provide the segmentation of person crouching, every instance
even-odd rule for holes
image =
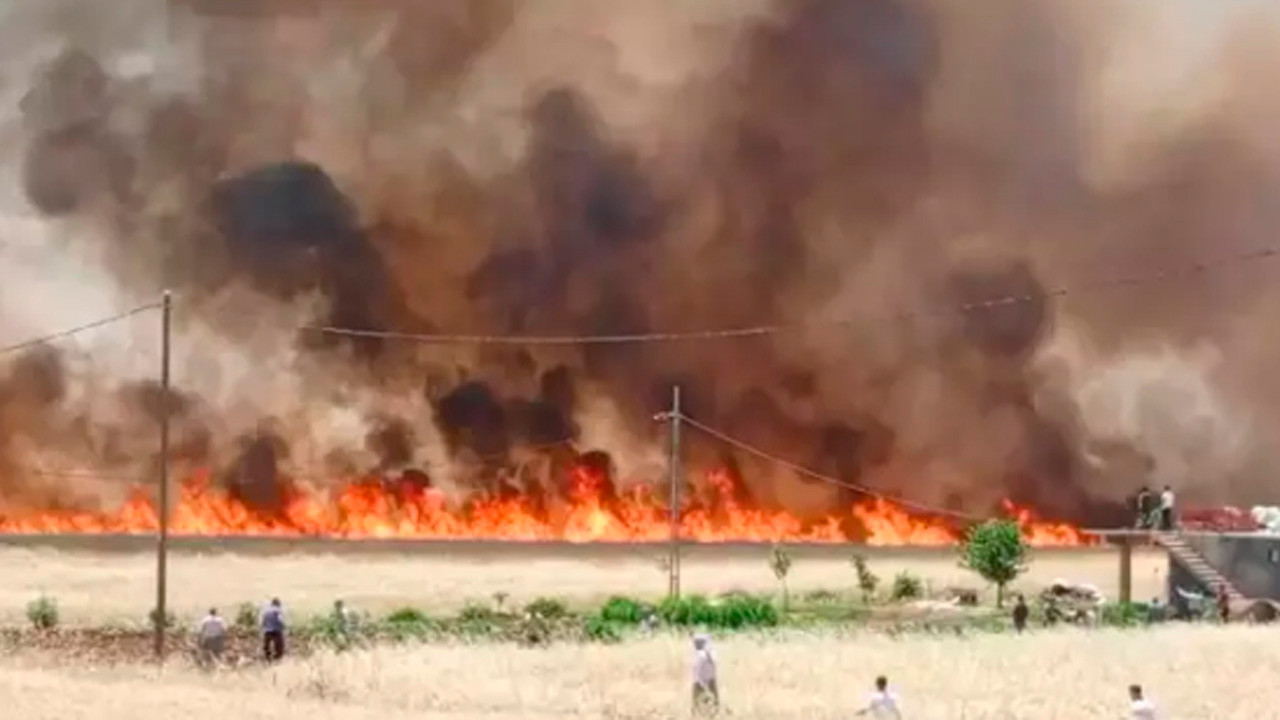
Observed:
[[[224,652],[227,630],[225,622],[218,614],[216,608],[210,608],[209,612],[200,622],[197,628],[198,659],[201,666],[209,667],[220,661]]]

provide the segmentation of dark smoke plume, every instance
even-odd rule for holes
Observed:
[[[661,428],[651,421],[680,382],[689,413],[750,443],[848,483],[968,512],[987,512],[1005,497],[1078,521],[1102,517],[1141,482],[1177,483],[1191,501],[1259,500],[1280,408],[1266,271],[1252,266],[1188,281],[1062,294],[1058,288],[1175,267],[1265,244],[1280,195],[1273,133],[1280,97],[1258,81],[1274,63],[1278,20],[1269,10],[1123,0],[1104,9],[1057,0],[994,0],[978,15],[939,0],[759,0],[601,7],[586,0],[251,4],[124,0],[110,17],[71,0],[7,12],[6,25],[41,41],[6,44],[7,157],[24,197],[6,200],[7,233],[21,234],[68,271],[40,287],[25,279],[0,296],[3,323],[16,334],[63,323],[72,300],[127,306],[169,286],[180,292],[178,371],[189,463],[215,465],[221,480],[261,512],[277,512],[287,477],[405,472],[409,485],[547,493],[581,453],[613,484],[655,481]],[[41,379],[17,361],[0,396],[1,498],[10,503],[41,486],[20,472],[36,455],[99,469],[103,443],[113,445],[111,467],[144,467],[155,457],[139,438],[147,423],[117,420],[142,378],[133,359],[103,351]],[[362,341],[298,331],[316,323],[362,330],[483,334],[615,334],[783,324],[796,328],[770,337],[677,344],[465,347]],[[728,468],[734,500],[818,515],[859,500],[858,493],[805,480],[778,466],[695,437],[690,466]],[[1192,54],[1179,28],[1204,27],[1220,43]],[[3,252],[6,276],[31,277],[28,255]],[[117,438],[77,445],[76,422]]]

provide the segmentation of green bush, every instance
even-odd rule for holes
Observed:
[[[430,623],[430,618],[423,612],[417,608],[409,607],[405,607],[396,610],[389,614],[386,619],[387,623],[395,625],[424,625]]]
[[[527,614],[549,620],[559,619],[568,615],[568,609],[565,603],[559,599],[551,598],[541,597],[537,598],[525,605],[524,610]]]
[[[832,604],[837,602],[841,599],[839,594],[831,590],[819,588],[806,592],[804,596],[804,600],[809,603],[816,604]]]
[[[311,618],[304,627],[305,634],[340,651],[350,647],[354,639],[350,627],[333,613],[328,613]]]
[[[696,595],[688,595],[675,598],[669,597],[663,600],[658,607],[659,616],[666,624],[679,626],[710,625],[715,615],[706,596]]]
[[[659,605],[658,614],[667,624],[681,627],[702,626],[713,628],[738,629],[750,627],[764,627],[778,625],[779,615],[777,608],[765,598],[744,594],[734,594],[722,598],[713,603],[702,595],[691,595],[675,599],[669,598]]]
[[[253,631],[257,629],[258,625],[258,612],[254,605],[246,602],[240,604],[237,608],[234,620],[234,627],[246,631]]]
[[[599,614],[600,619],[614,623],[633,624],[639,624],[644,618],[649,609],[646,605],[634,599],[623,596],[613,596],[608,599],[602,607]]]
[[[1132,627],[1146,623],[1150,613],[1150,606],[1145,603],[1107,603],[1100,608],[1099,617],[1100,623],[1107,626],[1120,627]]]
[[[473,604],[467,604],[460,612],[458,618],[460,621],[468,623],[486,623],[495,622],[498,618],[498,614],[492,609],[483,605]]]
[[[59,624],[59,612],[56,600],[44,594],[27,604],[26,611],[26,616],[36,630],[51,630]]]
[[[590,641],[612,644],[622,641],[622,635],[615,623],[601,617],[591,617],[586,620],[584,627],[584,634]]]
[[[715,606],[719,613],[717,627],[736,629],[752,627],[775,627],[779,621],[778,609],[766,599],[754,595],[736,594],[724,598]]]
[[[917,577],[909,572],[903,571],[894,577],[891,589],[891,596],[894,601],[917,599],[923,595],[923,585],[921,580]]]

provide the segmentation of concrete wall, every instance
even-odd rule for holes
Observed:
[[[1280,601],[1280,537],[1263,535],[1231,534],[1186,534],[1186,542],[1204,557],[1206,561],[1228,579],[1245,596],[1254,599],[1268,599]],[[1185,588],[1199,586],[1188,572],[1171,559],[1169,573],[1170,583],[1176,583]],[[1199,588],[1203,591],[1213,589]]]

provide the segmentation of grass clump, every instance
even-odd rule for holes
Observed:
[[[1151,614],[1150,606],[1146,603],[1130,603],[1109,603],[1102,605],[1099,611],[1099,620],[1102,625],[1113,627],[1134,627],[1146,624]]]
[[[245,602],[240,604],[236,610],[234,618],[234,628],[244,631],[251,632],[257,629],[258,625],[258,611],[252,603]]]
[[[923,584],[920,578],[908,572],[904,571],[895,576],[891,588],[891,598],[896,601],[920,599],[923,595]]]
[[[587,619],[584,625],[584,635],[590,641],[608,644],[614,644],[622,641],[622,634],[616,623],[610,621],[602,617],[594,616]]]
[[[36,630],[46,631],[54,629],[59,623],[59,612],[57,603],[55,599],[44,594],[27,604],[26,615],[29,621]]]
[[[525,605],[524,610],[528,615],[549,620],[556,620],[566,617],[569,613],[567,605],[561,600],[555,598],[539,597]]]
[[[430,624],[430,618],[422,611],[416,608],[410,607],[403,607],[392,612],[386,617],[386,621],[390,624],[402,625],[421,624]]]
[[[741,629],[755,627],[772,627],[778,624],[780,616],[777,608],[768,600],[759,596],[735,593],[721,598],[714,602],[701,595],[692,595],[664,600],[658,607],[658,613],[664,622],[670,625],[685,627],[696,626],[721,629]]]
[[[471,623],[476,624],[496,622],[499,618],[499,614],[493,609],[483,605],[473,603],[469,603],[463,607],[458,616],[458,620],[464,623]]]
[[[722,599],[718,606],[718,627],[729,629],[739,629],[755,627],[773,627],[779,623],[779,614],[777,608],[768,600],[755,595],[741,594],[733,594]]]
[[[630,597],[620,596],[613,596],[608,599],[601,608],[599,615],[600,619],[610,622],[625,624],[638,624],[643,621],[650,609],[647,605]]]
[[[834,604],[841,600],[839,593],[828,589],[819,588],[806,592],[803,599],[806,603],[815,604]]]

